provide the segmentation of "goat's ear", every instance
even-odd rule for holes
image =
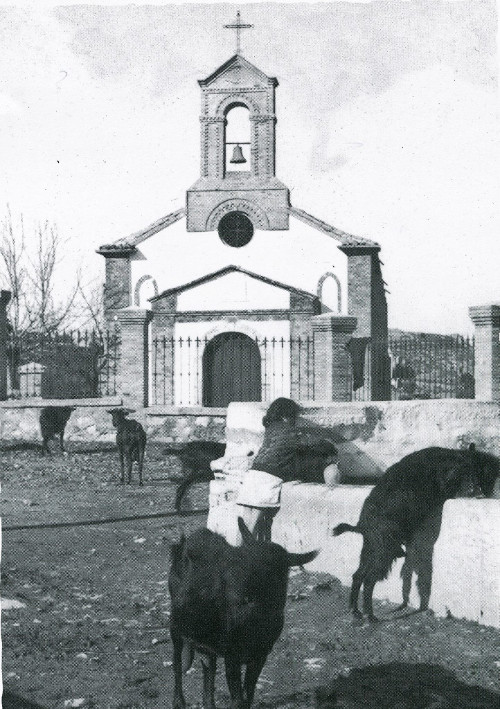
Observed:
[[[476,447],[474,442],[471,442],[468,447],[468,451],[472,453],[476,451]]]
[[[242,518],[238,516],[238,527],[241,534],[242,538],[244,544],[248,544],[255,543],[255,539]]]
[[[288,566],[301,566],[313,560],[318,554],[320,550],[315,550],[305,553],[287,553],[288,561]]]

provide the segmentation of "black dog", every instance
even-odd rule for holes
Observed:
[[[424,449],[411,454],[389,468],[379,480],[364,502],[357,525],[339,524],[333,531],[334,536],[350,531],[363,534],[363,543],[359,567],[354,574],[350,597],[350,607],[355,618],[360,619],[362,615],[358,608],[359,592],[363,584],[363,610],[371,622],[378,620],[373,615],[372,597],[375,584],[387,576],[395,559],[405,555],[402,545],[410,545],[415,534],[427,518],[440,509],[448,498],[482,496],[481,483],[492,478],[495,468],[498,475],[498,461],[493,456],[476,451],[472,443],[468,450],[461,451],[435,447]]]
[[[280,635],[283,627],[289,568],[310,562],[317,555],[316,551],[294,554],[275,544],[256,541],[242,520],[238,517],[238,525],[242,538],[242,546],[232,547],[222,536],[202,527],[172,547],[172,563],[169,576],[169,588],[172,602],[170,624],[173,652],[174,688],[173,708],[186,709],[182,685],[182,673],[190,667],[196,651],[201,656],[203,669],[203,708],[215,709],[214,697],[217,656],[224,658],[227,682],[233,709],[250,709],[257,681],[270,651]],[[242,667],[246,670],[242,682]]]
[[[184,496],[190,486],[200,482],[207,482],[214,479],[214,474],[210,467],[210,463],[215,460],[224,456],[226,445],[223,443],[208,441],[193,441],[175,445],[167,446],[162,452],[166,455],[174,455],[178,457],[181,463],[184,479],[179,485],[176,492],[175,505],[176,511],[180,511],[181,503]]]
[[[48,443],[56,434],[59,434],[60,450],[64,452],[64,443],[63,441],[65,428],[72,412],[77,408],[73,406],[50,406],[42,408],[39,419],[42,438],[42,454],[50,454]]]
[[[116,436],[116,441],[119,454],[121,474],[121,483],[125,483],[125,465],[127,470],[127,483],[131,484],[133,461],[138,462],[138,467],[139,485],[143,485],[142,475],[145,450],[147,438],[146,433],[141,424],[134,420],[127,418],[128,414],[133,412],[133,410],[119,407],[107,411],[112,417],[112,422],[117,431]]]

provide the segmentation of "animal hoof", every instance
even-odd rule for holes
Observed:
[[[378,618],[374,615],[369,615],[368,618],[369,623],[372,624],[376,624],[380,622],[380,619]]]
[[[392,612],[399,612],[404,610],[407,609],[408,605],[406,602],[403,602],[403,603],[396,607]]]

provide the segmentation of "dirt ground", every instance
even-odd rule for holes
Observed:
[[[2,595],[6,605],[18,600],[23,607],[2,610],[4,709],[27,709],[34,703],[46,708],[91,707],[98,709],[157,709],[170,706],[173,687],[167,583],[170,544],[181,534],[205,523],[205,514],[173,515],[174,477],[179,473],[175,458],[162,456],[161,446],[148,446],[144,487],[119,485],[116,453],[113,448],[68,444],[69,454],[42,458],[36,446],[8,445],[0,445],[0,467],[3,476]],[[500,707],[500,632],[469,622],[413,612],[393,613],[391,604],[374,604],[382,622],[375,626],[355,626],[347,611],[347,591],[331,576],[295,571],[290,579],[285,628],[267,661],[258,684],[255,707],[281,709],[317,707],[321,709],[473,709]],[[10,526],[112,519],[159,513],[170,514],[166,517],[27,530],[9,530]],[[201,670],[197,664],[184,679],[189,707],[201,707]],[[207,508],[207,485],[198,485],[187,502],[192,509]],[[219,708],[229,706],[222,665],[219,661],[217,696]]]

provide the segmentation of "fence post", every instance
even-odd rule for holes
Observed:
[[[121,337],[121,354],[118,366],[118,393],[125,401],[125,405],[133,407],[148,406],[149,382],[149,323],[152,317],[152,312],[148,310],[132,308],[127,308],[114,312],[120,325]]]
[[[314,400],[335,401],[350,401],[352,397],[351,361],[346,345],[357,325],[357,318],[350,316],[342,316],[326,313],[312,317],[314,344]]]
[[[469,307],[469,314],[475,326],[475,399],[490,401],[500,401],[500,304]]]
[[[7,374],[8,370],[7,343],[8,336],[7,319],[7,306],[11,298],[11,292],[6,290],[0,290],[0,400],[7,400]]]

